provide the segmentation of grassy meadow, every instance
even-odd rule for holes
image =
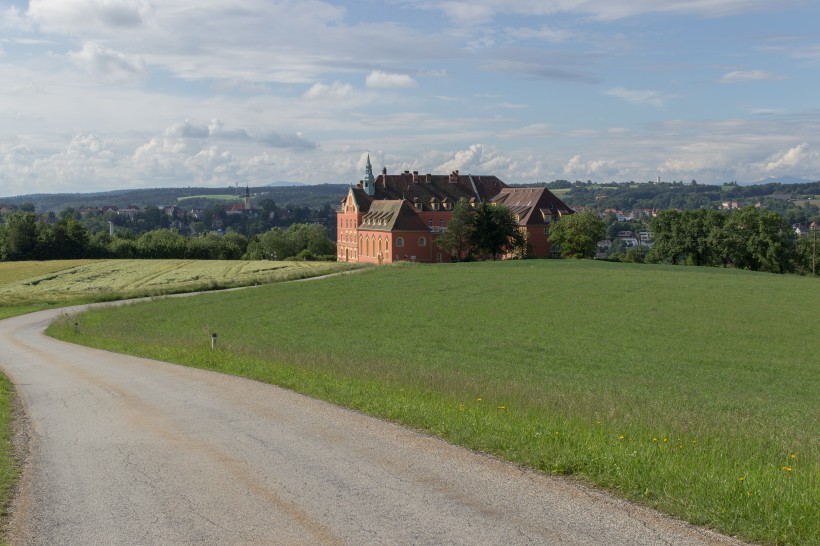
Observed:
[[[689,521],[761,543],[818,544],[820,540],[820,363],[818,352],[820,286],[815,279],[709,268],[685,268],[563,260],[436,265],[403,264],[315,282],[271,285],[259,289],[101,309],[51,325],[51,334],[66,340],[244,376],[280,385],[434,433],[448,440],[550,473],[575,476]],[[209,349],[210,332],[219,334],[217,350]]]

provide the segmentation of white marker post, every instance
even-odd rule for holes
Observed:
[[[217,339],[217,333],[212,333],[211,336],[211,349],[214,350],[216,345]]]

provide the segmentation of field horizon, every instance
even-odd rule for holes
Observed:
[[[438,265],[403,264],[315,282],[269,285],[250,292],[215,293],[179,302],[162,301],[94,311],[70,319],[80,325],[54,324],[49,331],[61,339],[267,381],[433,433],[450,441],[552,474],[571,475],[691,522],[754,541],[784,544],[811,544],[820,541],[817,517],[820,494],[820,365],[816,358],[814,311],[820,307],[820,296],[815,279],[709,268],[683,268],[568,260]],[[219,348],[210,351],[206,335],[219,331]]]

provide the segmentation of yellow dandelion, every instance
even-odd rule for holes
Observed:
[[[500,411],[502,411],[506,409],[507,408],[503,405],[499,405],[498,407],[497,405],[497,409]]]
[[[745,476],[740,476],[738,479],[739,482],[741,482],[745,481]]]
[[[482,399],[481,397],[477,397],[476,399],[479,403],[480,401],[481,403]]]
[[[793,453],[791,455],[790,453],[790,458],[792,459],[796,459],[796,455],[797,454]]]
[[[619,435],[618,438],[620,440],[624,440],[624,436],[623,435]]]
[[[663,441],[665,443],[669,442],[668,441],[668,438],[664,438]]]
[[[781,468],[786,472],[790,472],[792,471],[792,467],[788,466],[785,466]]]
[[[652,442],[656,442],[658,441],[657,438],[653,437],[652,440]]]

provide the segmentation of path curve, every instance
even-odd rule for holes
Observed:
[[[380,420],[258,382],[64,343],[42,335],[47,323],[64,311],[59,308],[0,321],[0,364],[15,384],[30,424],[28,454],[10,524],[11,544],[496,544],[653,544],[696,545],[739,544],[731,539],[683,523],[568,480],[540,475]]]

